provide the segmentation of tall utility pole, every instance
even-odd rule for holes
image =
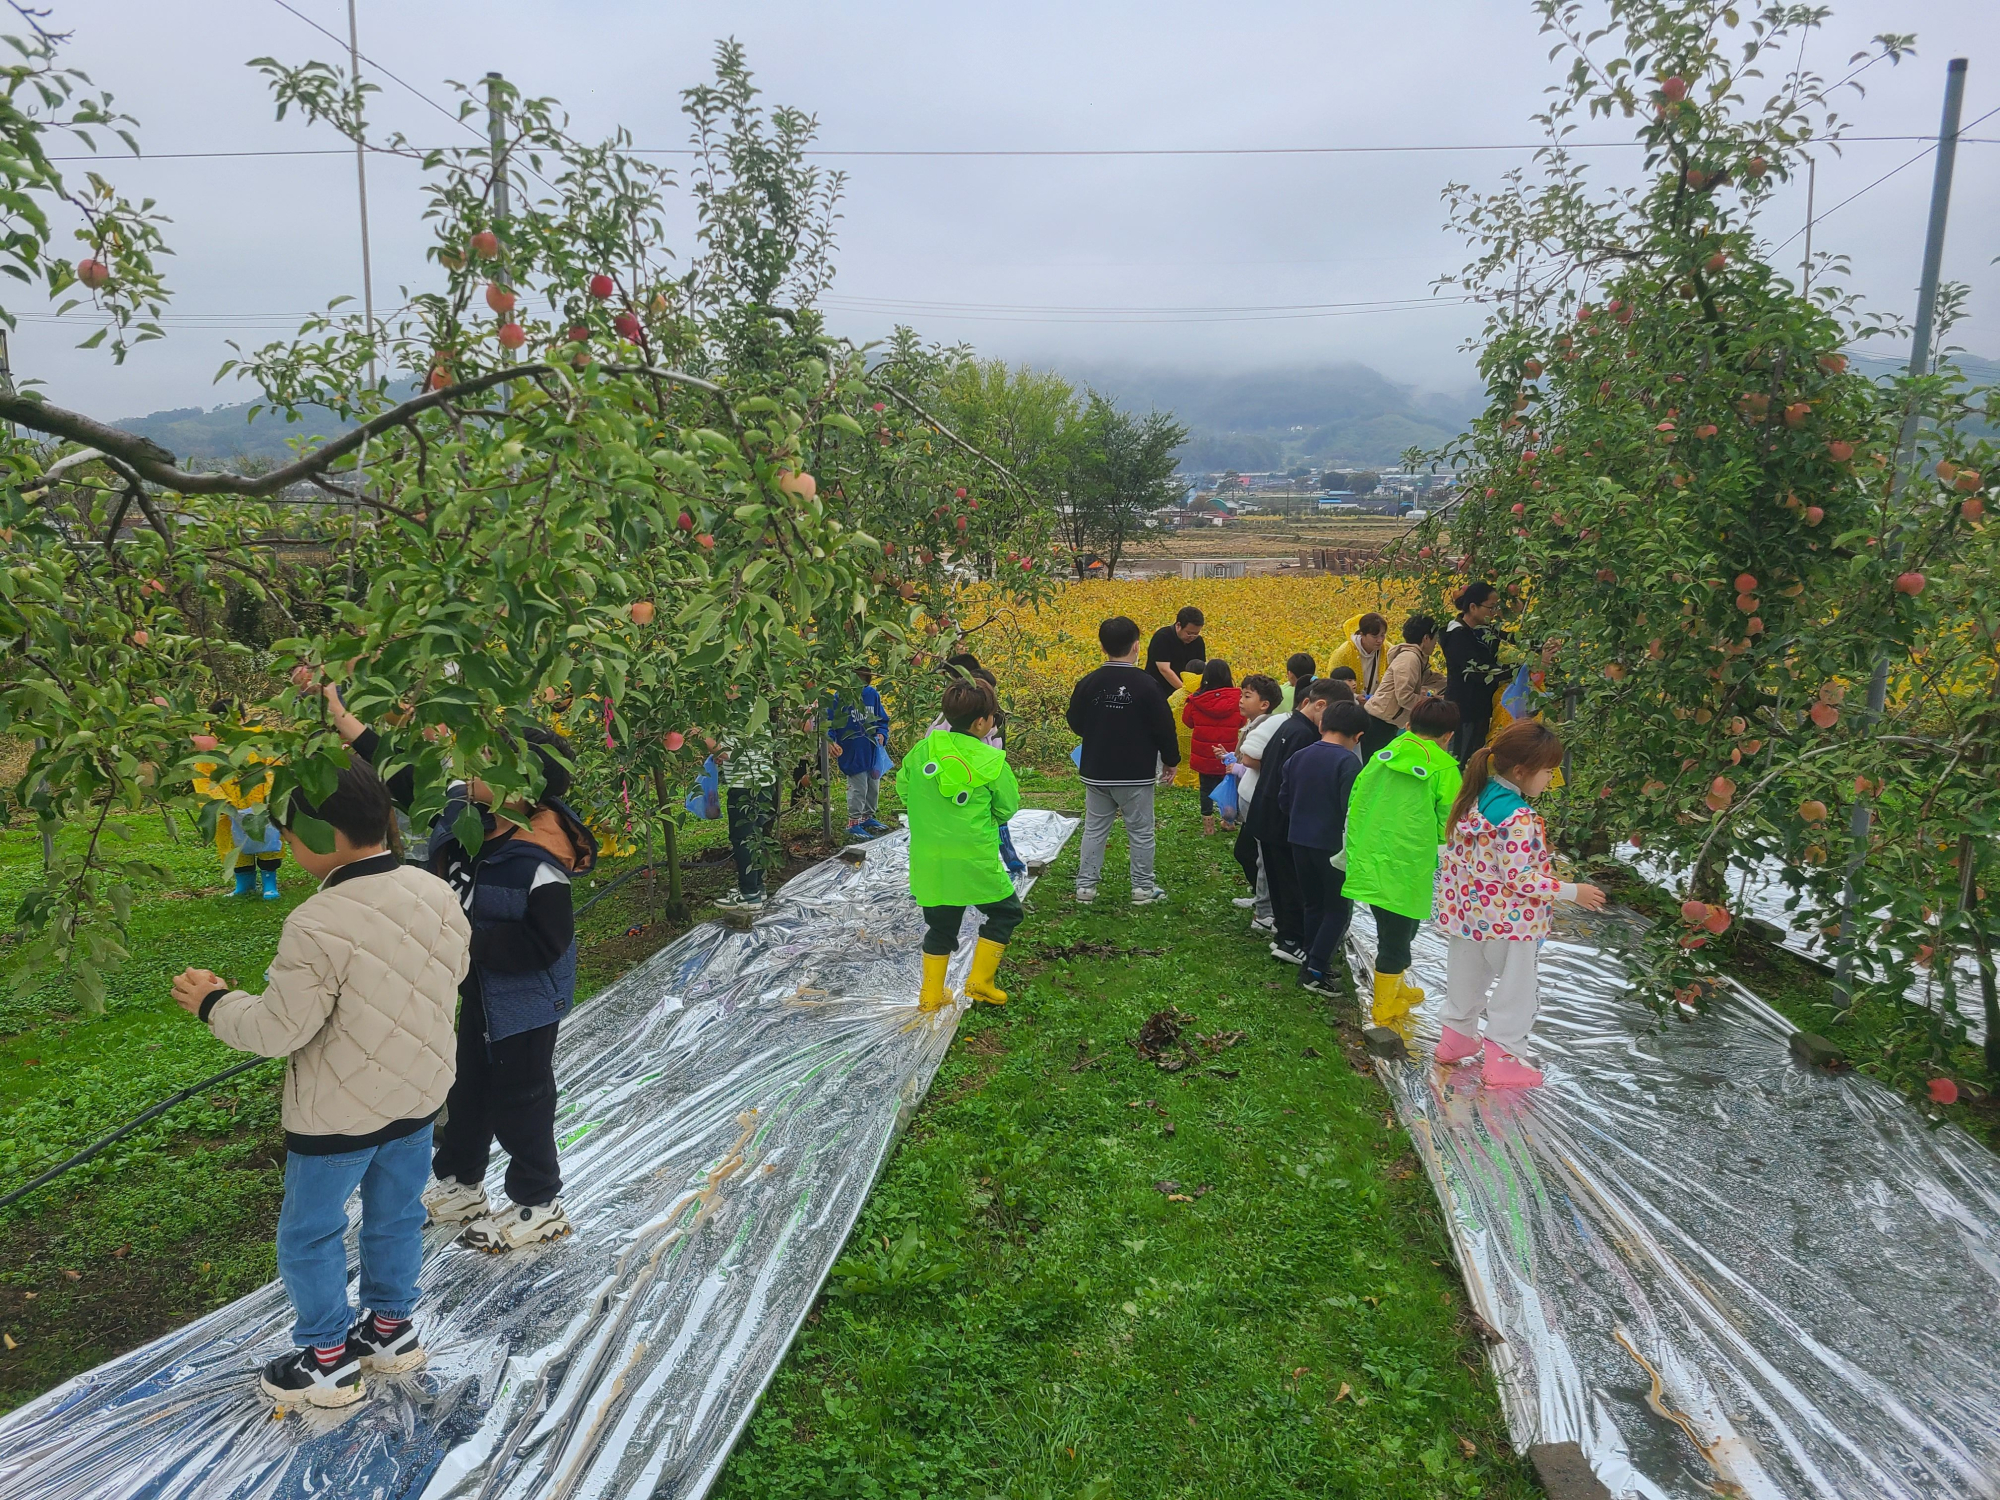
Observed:
[[[1808,293],[1810,288],[1812,245],[1812,231],[1814,226],[1816,181],[1816,160],[1808,158],[1808,197],[1804,230],[1805,245],[1802,266],[1801,295]]]
[[[511,212],[508,166],[506,88],[503,76],[498,71],[489,71],[485,76],[487,87],[488,135],[493,177],[493,219],[501,241],[499,262],[502,283],[511,286],[505,228]],[[500,351],[503,362],[512,362],[513,352],[504,348]]]
[[[1919,290],[1908,372],[1913,380],[1929,374],[1941,261],[1961,118],[1967,58],[1949,60]],[[1843,940],[1836,967],[1836,986],[1846,994],[1857,941],[1854,925],[1855,882],[1866,855],[1871,813],[1867,798],[1856,797],[1850,825],[1851,854],[1843,887],[1840,932]],[[1914,464],[1921,418],[1914,400],[1906,410],[1889,484],[1893,491]],[[1885,656],[1876,662],[1868,693],[1869,724],[1878,724],[1885,707],[1889,660]]]
[[[372,297],[372,265],[365,163],[366,155],[361,89],[356,0],[348,0],[347,7],[350,37],[350,80],[354,91],[356,132],[355,142],[365,324],[371,344],[369,379],[372,388],[378,377],[374,346],[377,332]],[[358,546],[362,506],[366,488],[368,446],[365,438],[357,455],[352,531],[348,553],[347,581],[350,598],[355,587],[355,553]]]

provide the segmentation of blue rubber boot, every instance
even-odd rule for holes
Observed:
[[[246,898],[253,896],[256,890],[256,871],[254,867],[238,867],[234,873],[234,884],[233,897]]]
[[[275,901],[281,899],[276,871],[267,869],[261,872],[262,897],[265,901]]]

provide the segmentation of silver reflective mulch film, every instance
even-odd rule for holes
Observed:
[[[1608,939],[1623,916],[1564,915],[1542,955],[1543,1006],[1531,1046],[1548,1079],[1539,1091],[1485,1090],[1464,1070],[1447,1075],[1430,1061],[1444,985],[1445,941],[1428,925],[1417,947],[1414,975],[1433,998],[1416,1016],[1414,1061],[1377,1064],[1438,1190],[1475,1307],[1500,1337],[1491,1354],[1515,1445],[1576,1442],[1613,1496],[1851,1498],[2000,1496],[2000,1161],[1956,1127],[1936,1127],[1905,1099],[1862,1075],[1809,1070],[1788,1056],[1789,1022],[1739,987],[1705,1017],[1661,1025],[1626,987]],[[1361,963],[1372,955],[1373,929],[1364,910],[1355,923]]]
[[[699,1496],[709,1487],[837,1257],[897,1133],[921,1099],[954,1033],[958,1012],[918,1013],[920,915],[906,892],[907,838],[898,832],[869,845],[860,867],[829,859],[788,883],[747,933],[708,923],[683,936],[575,1013],[558,1048],[565,1205],[577,1233],[553,1246],[491,1258],[455,1246],[450,1230],[429,1231],[418,1322],[432,1360],[417,1376],[372,1382],[368,1400],[341,1413],[290,1412],[280,1421],[253,1385],[256,1364],[289,1348],[290,1309],[276,1283],[53,1391],[0,1420],[0,1495],[38,1500],[246,1500],[250,1497],[338,1497],[342,1500],[607,1500]],[[1075,825],[1061,814],[1023,810],[1011,826],[1023,859],[1053,860]],[[953,964],[962,979],[976,914]]]

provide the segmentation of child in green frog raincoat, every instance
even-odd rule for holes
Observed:
[[[1439,697],[1424,697],[1410,710],[1409,729],[1368,758],[1349,796],[1343,895],[1373,908],[1378,938],[1371,1010],[1374,1025],[1392,1025],[1425,999],[1422,989],[1408,980],[1412,943],[1431,912],[1440,848],[1448,835],[1450,811],[1461,787],[1461,771],[1447,747],[1461,720],[1457,706]]]
[[[976,678],[955,680],[943,692],[943,711],[947,729],[932,732],[908,750],[897,773],[897,792],[904,805],[910,838],[909,886],[926,919],[920,1009],[937,1010],[949,1001],[945,978],[967,906],[977,906],[984,917],[964,992],[969,999],[1004,1005],[1007,995],[993,983],[1003,950],[1024,916],[1022,905],[1000,855],[1000,828],[1020,809],[1019,787],[1003,751],[984,742],[998,708],[992,687]]]

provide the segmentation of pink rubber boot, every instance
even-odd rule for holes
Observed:
[[[1435,1052],[1435,1060],[1442,1065],[1455,1065],[1478,1054],[1481,1049],[1481,1041],[1477,1037],[1465,1035],[1448,1026],[1443,1026]]]
[[[1489,1039],[1484,1042],[1484,1082],[1488,1087],[1511,1088],[1528,1088],[1541,1086],[1544,1080],[1542,1072],[1519,1060]]]

